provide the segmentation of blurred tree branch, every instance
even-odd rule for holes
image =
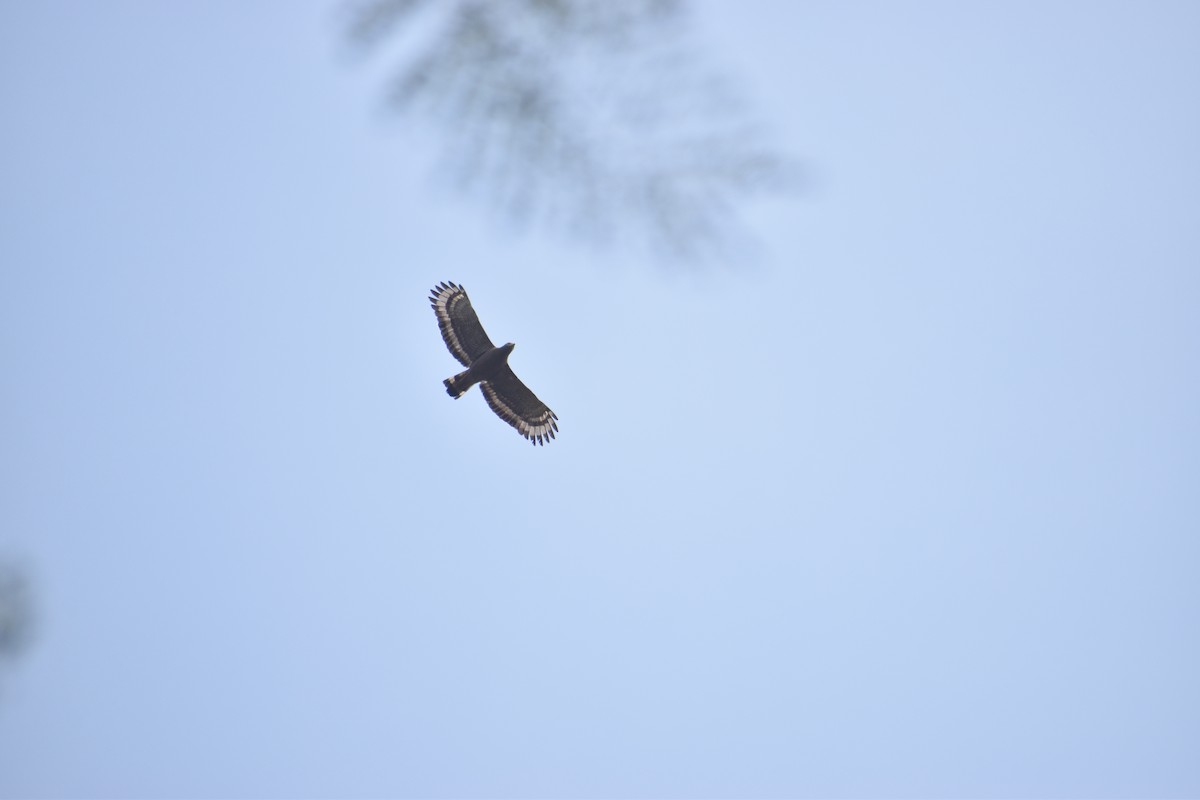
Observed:
[[[0,561],[0,657],[14,656],[23,650],[29,641],[32,629],[32,606],[28,582],[24,574],[17,567]]]
[[[784,186],[789,165],[763,144],[734,92],[719,79],[703,71],[687,40],[683,0],[394,0],[351,0],[347,6],[347,36],[359,51],[375,50],[421,13],[438,14],[434,38],[408,48],[387,95],[396,111],[424,113],[441,126],[444,163],[460,188],[484,198],[519,224],[546,227],[597,244],[633,238],[661,253],[684,259],[702,258],[717,251],[741,233],[735,206],[747,195]]]

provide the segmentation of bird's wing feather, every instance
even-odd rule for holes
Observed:
[[[432,290],[429,300],[437,318],[442,337],[451,353],[464,366],[469,367],[474,360],[494,347],[478,318],[463,287],[450,282],[442,282]]]
[[[534,444],[542,444],[555,437],[557,416],[505,365],[495,377],[479,384],[487,403],[496,414]]]

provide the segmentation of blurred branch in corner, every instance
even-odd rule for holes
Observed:
[[[0,561],[0,659],[14,657],[25,649],[31,637],[32,627],[32,610],[31,593],[26,575],[16,565],[6,562]]]
[[[373,52],[395,44],[399,60],[386,98],[395,111],[424,114],[438,126],[444,166],[460,189],[481,198],[520,225],[542,228],[593,244],[635,243],[677,260],[705,260],[746,239],[736,208],[747,196],[790,186],[791,166],[765,144],[735,91],[703,66],[689,39],[684,0],[347,0],[345,7],[348,37],[355,50]]]

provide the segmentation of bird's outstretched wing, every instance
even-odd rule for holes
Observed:
[[[555,437],[557,416],[505,365],[497,376],[480,384],[487,403],[496,414],[534,444],[541,445]]]
[[[478,318],[463,287],[450,282],[441,282],[431,292],[430,301],[437,318],[442,336],[451,354],[464,366],[469,367],[474,360],[494,347]]]

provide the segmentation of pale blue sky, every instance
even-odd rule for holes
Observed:
[[[700,2],[696,41],[741,84],[778,142],[806,164],[807,192],[746,209],[761,244],[758,259],[688,273],[630,252],[600,253],[513,233],[430,177],[433,155],[378,109],[387,62],[354,63],[338,45],[333,3],[9,2],[0,5],[0,552],[29,566],[40,624],[32,648],[0,677],[0,795],[14,797],[339,796],[1200,796],[1200,4],[1188,2]],[[516,342],[512,366],[561,416],[559,440],[535,450],[494,417],[476,393],[452,403],[440,383],[455,370],[424,297],[440,279],[465,283],[493,339]]]

